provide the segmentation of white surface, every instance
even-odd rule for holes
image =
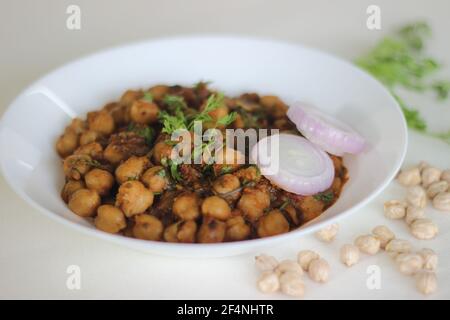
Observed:
[[[104,47],[147,37],[204,31],[251,34],[291,40],[318,47],[351,59],[365,50],[393,26],[421,17],[429,18],[435,31],[430,50],[443,59],[449,56],[450,44],[446,39],[449,26],[448,14],[450,4],[445,1],[377,1],[382,9],[382,31],[370,31],[365,28],[366,10],[369,1],[315,2],[288,1],[282,6],[276,2],[267,2],[262,6],[257,6],[260,1],[229,1],[221,3],[206,1],[192,1],[191,5],[180,10],[181,1],[147,2],[135,1],[114,5],[105,1],[39,1],[4,1],[0,19],[0,39],[4,48],[0,57],[0,86],[3,92],[0,101],[2,109],[31,81],[56,66],[81,55]],[[47,219],[26,204],[6,186],[4,179],[0,177],[0,298],[265,298],[253,287],[256,276],[250,255],[223,259],[193,260],[166,258],[139,253],[72,231]],[[414,288],[412,279],[399,274],[385,255],[366,258],[358,265],[348,270],[340,265],[337,259],[337,248],[358,234],[367,232],[378,223],[386,223],[402,238],[413,240],[402,223],[388,221],[382,216],[382,201],[402,195],[402,189],[393,184],[385,193],[343,223],[337,241],[331,245],[323,245],[310,236],[267,250],[282,258],[294,257],[298,249],[315,248],[332,264],[332,277],[330,283],[320,286],[307,282],[307,298],[421,298]],[[450,298],[449,214],[430,211],[429,215],[438,222],[442,233],[433,241],[413,241],[416,247],[431,247],[441,255],[438,273],[440,288],[431,298]],[[446,144],[412,133],[406,163],[413,163],[423,159],[442,167],[450,167],[450,148]],[[427,118],[436,129],[446,128],[450,119],[449,104],[431,104],[422,98],[413,101],[427,110]],[[65,8],[70,3],[79,3],[83,13],[82,31],[69,31],[65,29]],[[66,289],[66,268],[70,265],[80,265],[82,274],[82,288],[77,292]],[[373,264],[380,265],[382,272],[382,290],[367,290],[365,283],[367,278],[366,267]],[[450,77],[447,67],[442,76]],[[159,11],[149,19],[149,12]]]
[[[352,65],[317,51],[299,46],[271,41],[225,37],[182,37],[146,42],[107,51],[76,61],[58,69],[34,83],[16,98],[0,121],[0,161],[1,171],[12,186],[24,199],[50,217],[68,226],[98,237],[151,253],[185,257],[216,257],[244,253],[291,241],[334,222],[362,207],[381,192],[397,173],[405,155],[407,140],[406,125],[400,109],[384,87]],[[269,238],[240,242],[199,245],[152,242],[110,235],[96,229],[92,224],[72,213],[60,197],[60,191],[64,182],[60,159],[54,149],[54,142],[74,115],[84,118],[94,105],[101,107],[109,101],[117,100],[126,89],[147,87],[160,83],[193,84],[205,73],[224,94],[238,95],[243,92],[275,93],[288,103],[294,100],[306,101],[352,125],[368,141],[364,152],[358,155],[345,155],[344,160],[350,177],[338,201],[318,218],[292,232]],[[334,172],[330,158],[323,153],[331,167],[333,180]],[[269,78],[278,80],[269,81],[261,76],[261,69]],[[240,70],[246,70],[237,80],[234,75]],[[176,52],[183,51],[183,58],[178,58]],[[266,63],[274,58],[278,63]],[[249,48],[259,52],[256,56]]]

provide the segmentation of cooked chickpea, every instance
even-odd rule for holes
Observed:
[[[201,207],[203,215],[218,219],[219,220],[227,220],[231,215],[231,210],[227,202],[223,199],[217,196],[212,196],[207,198],[203,201],[203,202]]]
[[[226,223],[227,228],[226,231],[226,240],[229,241],[239,241],[247,239],[250,235],[251,231],[250,226],[246,224],[245,220],[240,216],[236,216],[227,220]]]
[[[224,222],[214,219],[205,219],[200,227],[198,232],[197,239],[199,243],[214,243],[223,242],[225,236],[226,226]]]
[[[265,107],[272,116],[277,119],[285,116],[288,108],[284,102],[279,98],[276,96],[261,96],[260,101],[261,105]]]
[[[101,205],[101,199],[97,192],[92,190],[86,189],[79,189],[71,195],[69,201],[68,205],[71,210],[78,215],[84,217],[88,217],[93,216],[96,212],[97,208]]]
[[[97,208],[97,215],[94,222],[96,227],[101,230],[110,233],[117,233],[123,229],[127,226],[125,217],[122,211],[116,207],[111,205],[103,205]]]
[[[151,87],[149,90],[150,94],[152,95],[155,100],[162,100],[167,93],[169,92],[169,87],[165,85],[158,85]]]
[[[87,144],[79,146],[75,151],[74,154],[77,155],[87,155],[94,159],[101,159],[102,157],[103,151],[103,147],[98,143],[96,142],[92,142]]]
[[[101,134],[95,131],[91,130],[87,130],[80,135],[80,145],[82,146],[90,143],[95,142],[101,137]]]
[[[159,193],[166,189],[169,185],[169,181],[165,169],[161,166],[154,166],[154,167],[147,169],[144,173],[141,178],[141,180],[151,191],[155,193]]]
[[[229,111],[229,110],[225,103],[207,114],[211,117],[211,121],[205,121],[202,126],[206,129],[214,128],[216,127],[220,129],[224,128],[224,126],[222,125],[218,125],[216,126],[217,121],[222,118],[228,115]],[[205,102],[200,108],[202,111],[206,106],[206,100]]]
[[[164,232],[164,240],[168,242],[172,242],[191,243],[195,242],[195,239],[197,230],[197,226],[196,222],[192,220],[186,221],[180,221],[173,224],[167,227]]]
[[[80,134],[84,132],[85,131],[87,127],[86,122],[82,120],[79,118],[73,118],[71,122],[67,127],[65,131],[66,132],[71,131],[77,133],[75,134]]]
[[[61,192],[61,196],[63,200],[67,203],[69,200],[71,195],[78,190],[81,189],[85,188],[85,183],[81,180],[70,180],[66,182]]]
[[[239,200],[237,206],[249,220],[254,222],[260,218],[263,214],[265,209],[270,206],[270,197],[268,192],[262,191],[258,189],[252,188],[247,188],[243,190],[243,194]]]
[[[323,211],[325,206],[323,201],[318,200],[313,196],[305,196],[299,204],[300,204],[300,208],[302,213],[303,213],[304,221],[306,222],[311,220],[315,218],[320,215]]]
[[[224,174],[216,179],[213,183],[212,186],[215,192],[216,192],[220,195],[229,193],[236,190],[240,187],[240,183],[239,178],[231,174]],[[238,192],[235,193],[239,194]]]
[[[117,167],[115,171],[115,176],[119,184],[123,183],[130,180],[138,180],[141,176],[145,169],[150,165],[150,161],[146,156],[138,157],[132,156],[124,162]]]
[[[154,160],[156,164],[161,164],[162,159],[170,159],[173,147],[165,141],[160,141],[155,144],[155,145],[153,149],[153,160]]]
[[[200,214],[199,207],[199,202],[196,194],[192,193],[185,193],[175,198],[172,209],[173,213],[180,218],[184,220],[192,220],[197,218]]]
[[[72,155],[64,159],[63,165],[63,169],[66,177],[76,180],[80,180],[91,168],[92,158],[87,155]]]
[[[279,210],[272,210],[266,215],[260,218],[258,222],[257,232],[260,237],[267,237],[285,233],[289,231],[289,223],[283,215]]]
[[[90,112],[88,113],[87,118],[89,129],[100,133],[101,134],[107,135],[111,134],[114,130],[115,129],[115,125],[114,120],[110,113],[105,110],[100,110],[102,111]]]
[[[85,179],[86,185],[88,189],[96,191],[99,195],[103,196],[108,195],[110,191],[114,184],[114,179],[113,175],[109,172],[101,169],[95,168],[90,171],[85,175]]]
[[[70,155],[74,152],[78,146],[79,141],[79,137],[78,134],[73,131],[67,131],[57,140],[56,145],[56,149],[59,155],[63,158],[64,158]]]
[[[130,114],[131,120],[137,123],[142,124],[150,124],[155,122],[158,120],[159,108],[155,103],[142,100],[138,100],[133,102],[130,108]]]
[[[122,160],[125,160],[126,156],[126,155],[123,151],[119,146],[113,144],[109,144],[105,149],[103,154],[104,158],[112,164],[115,165],[119,164]]]
[[[130,105],[135,101],[143,97],[143,92],[139,90],[127,90],[122,96],[120,99],[120,103],[123,105]]]
[[[122,184],[119,189],[116,199],[116,204],[124,213],[128,217],[145,212],[148,208],[152,205],[154,197],[153,193],[144,186],[141,182],[137,181],[129,181]]]
[[[157,241],[161,239],[163,232],[163,224],[159,219],[154,216],[146,214],[140,214],[135,216],[135,224],[133,228],[133,234],[137,239],[152,240]]]

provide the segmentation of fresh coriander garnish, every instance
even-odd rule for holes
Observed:
[[[139,136],[143,138],[147,144],[151,145],[155,137],[155,132],[153,128],[148,126],[142,127],[136,126],[135,124],[131,123],[126,130],[134,132]]]
[[[178,164],[172,161],[171,159],[170,159],[165,158],[161,159],[161,164],[165,167],[169,168],[170,173],[173,180],[177,181],[181,181],[182,180],[182,176],[180,174],[178,170]]]
[[[225,116],[223,117],[217,121],[216,126],[221,125],[225,127],[226,127],[231,124],[231,123],[235,121],[237,114],[236,112],[232,112]]]
[[[211,94],[208,99],[205,107],[203,110],[192,117],[191,118],[189,122],[188,127],[189,130],[193,128],[195,122],[198,121],[205,122],[213,120],[209,114],[209,113],[215,110],[221,106],[223,104],[224,98],[223,94],[219,93],[217,94]]]
[[[153,102],[153,95],[149,92],[145,92],[143,98],[141,100],[145,101],[150,103]]]
[[[431,33],[430,27],[424,22],[417,22],[403,27],[396,33],[383,39],[367,54],[356,60],[356,64],[370,73],[383,83],[391,92],[401,107],[409,127],[445,141],[449,143],[448,133],[427,133],[427,126],[425,121],[417,109],[407,105],[403,99],[396,93],[396,89],[402,87],[412,91],[421,92],[428,90],[434,90],[440,100],[448,98],[450,87],[450,81],[444,80],[430,82],[429,77],[435,73],[441,66],[435,59],[426,55],[425,48],[425,40]]]
[[[283,203],[279,208],[280,210],[284,210],[285,209],[287,205],[289,205],[291,201],[289,200],[291,199],[286,199]]]
[[[168,106],[170,110],[182,110],[187,108],[187,105],[183,97],[175,95],[166,95],[163,99],[163,103],[164,103]]]
[[[166,171],[164,169],[160,169],[162,170],[158,171],[157,176],[164,177],[166,177]]]
[[[320,193],[313,196],[316,200],[323,202],[326,204],[330,203],[334,198],[334,193],[331,191],[327,191],[329,192]]]
[[[220,173],[222,174],[226,174],[231,172],[233,171],[233,167],[232,166],[224,165],[221,169]]]

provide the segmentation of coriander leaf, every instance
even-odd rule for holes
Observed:
[[[334,193],[331,191],[328,192],[320,193],[313,196],[316,200],[326,203],[326,204],[331,202],[334,198]]]
[[[450,88],[450,81],[446,80],[439,80],[441,81],[436,81],[432,84],[432,88],[436,93],[439,99],[443,100],[447,99],[449,94]]]
[[[150,145],[152,144],[155,137],[155,132],[153,128],[148,126],[144,127],[140,127],[135,125],[136,124],[131,123],[126,130],[134,132],[139,136],[143,137],[144,138],[146,143]]]
[[[407,123],[410,128],[423,132],[426,131],[427,126],[425,121],[421,116],[418,111],[411,108],[407,107],[404,101],[399,96],[394,93],[392,93],[395,99],[396,99],[400,106],[402,110],[405,117]]]
[[[235,121],[237,114],[236,112],[232,112],[218,120],[216,124],[217,126],[221,125],[225,127],[226,127]]]
[[[149,103],[153,102],[153,95],[149,92],[145,92],[143,98],[140,100],[143,100],[147,102],[151,102]]]
[[[187,108],[187,105],[183,97],[175,95],[166,95],[163,100],[163,103],[167,104],[170,110],[180,111]]]
[[[163,126],[161,132],[169,134],[171,134],[177,130],[180,129],[187,129],[186,123],[186,119],[184,115],[181,111],[176,111],[174,116],[170,114],[166,111],[161,111],[159,114],[159,119]]]
[[[182,178],[178,170],[178,164],[175,163],[171,161],[170,168],[171,175],[174,180],[177,181],[181,181],[182,179]]]
[[[220,94],[211,94],[207,100],[205,108],[199,113],[192,117],[190,122],[188,126],[189,129],[191,129],[196,121],[206,122],[212,120],[211,116],[208,114],[221,106],[223,104],[224,98],[223,94],[219,93]]]

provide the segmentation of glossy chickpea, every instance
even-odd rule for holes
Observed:
[[[86,144],[79,147],[75,150],[74,154],[79,155],[87,155],[94,159],[101,159],[103,154],[103,148],[99,143],[95,142],[93,142]]]
[[[140,214],[135,216],[135,224],[132,230],[135,237],[139,239],[159,241],[161,239],[163,232],[163,225],[161,221],[157,218],[153,216],[146,214]]]
[[[110,113],[105,110],[100,110],[102,111],[90,112],[88,113],[87,118],[89,129],[100,133],[101,134],[107,135],[111,134],[114,130],[115,129],[115,125],[114,120]]]
[[[197,226],[196,222],[192,220],[186,221],[180,221],[173,224],[167,227],[164,232],[164,240],[168,242],[193,243],[195,240],[197,230]]]
[[[144,173],[141,178],[141,180],[152,192],[156,193],[160,193],[165,190],[168,186],[169,185],[169,181],[165,170],[162,166],[154,166],[154,167],[147,169]]]
[[[91,130],[87,130],[80,135],[80,144],[81,146],[95,142],[101,137],[101,134],[95,131]]]
[[[216,179],[213,183],[212,185],[213,189],[217,194],[221,195],[231,193],[231,192],[236,190],[240,187],[240,183],[239,178],[231,174],[224,174]],[[239,196],[239,192],[235,192],[238,194]]]
[[[100,196],[104,196],[108,195],[115,182],[113,176],[110,172],[101,169],[95,168],[88,172],[85,176],[85,182],[88,189],[96,191]]]
[[[150,161],[146,156],[140,157],[132,156],[124,162],[117,167],[115,171],[115,176],[119,184],[123,183],[130,180],[138,180],[141,176],[144,171],[150,165]]]
[[[198,232],[197,239],[199,243],[214,243],[223,242],[225,235],[226,229],[226,225],[224,222],[214,219],[204,219],[204,220],[200,227]]]
[[[164,97],[169,91],[169,87],[165,85],[155,85],[149,89],[150,94],[153,96],[153,99],[158,100],[162,100]]]
[[[79,140],[79,135],[73,131],[67,131],[57,140],[56,145],[56,149],[59,155],[63,158],[64,158],[70,155],[74,152],[78,146]]]
[[[170,159],[173,147],[165,141],[160,141],[155,144],[155,145],[153,149],[153,159],[156,164],[161,164],[162,159]]]
[[[117,233],[123,229],[127,226],[125,217],[122,211],[116,207],[111,205],[103,205],[97,208],[97,215],[94,221],[95,226],[99,229],[106,232],[111,233]]]
[[[85,183],[81,180],[68,180],[65,184],[61,192],[61,197],[67,204],[69,200],[69,199],[72,194],[78,190],[85,188]]]
[[[173,213],[180,218],[184,220],[191,220],[195,219],[199,216],[200,212],[199,207],[199,202],[197,197],[195,193],[187,192],[175,198],[172,209]]]
[[[323,202],[317,199],[313,196],[305,196],[301,201],[299,204],[300,206],[301,211],[302,211],[305,222],[309,221],[315,218],[320,215],[323,211],[325,206]]]
[[[92,158],[87,155],[72,155],[64,159],[63,165],[63,170],[66,177],[76,180],[80,180],[91,168]]]
[[[289,223],[283,215],[280,210],[272,210],[266,215],[260,218],[258,222],[257,232],[260,237],[267,237],[285,233],[289,231]]]
[[[285,116],[287,111],[287,107],[285,103],[279,98],[276,96],[261,96],[260,101],[261,105],[266,108],[273,117],[277,119]]]
[[[247,188],[243,190],[243,194],[239,200],[237,206],[250,221],[255,221],[259,219],[263,214],[265,209],[270,206],[270,197],[268,192],[253,188]]]
[[[87,126],[86,122],[79,118],[74,118],[64,131],[66,132],[71,131],[77,133],[75,134],[80,134],[84,132],[87,128]]]
[[[116,165],[118,164],[126,158],[126,154],[123,152],[119,146],[113,144],[109,144],[105,149],[103,154],[104,158],[112,164]]]
[[[123,105],[129,106],[130,105],[135,101],[143,97],[143,92],[139,90],[127,90],[122,96],[120,99],[120,104]]]
[[[148,208],[152,205],[154,197],[153,193],[144,186],[141,182],[137,181],[129,181],[122,184],[119,189],[116,199],[116,206],[120,208],[124,213],[128,217],[145,212]]]
[[[216,125],[218,120],[222,118],[227,116],[229,112],[229,110],[225,103],[223,104],[207,114],[211,117],[211,121],[205,121],[202,126],[206,129],[214,128],[216,127],[220,129],[224,128],[226,126],[222,125]],[[207,102],[206,100],[205,103],[199,109],[204,110],[206,106]]]
[[[89,217],[94,215],[97,209],[100,205],[101,201],[100,197],[97,192],[92,190],[86,189],[79,189],[71,195],[69,201],[68,205],[71,210],[78,215],[82,217]]]
[[[203,215],[218,219],[223,221],[228,219],[231,215],[231,210],[227,202],[223,199],[217,196],[212,196],[207,198],[203,201],[203,202],[201,207]]]
[[[158,120],[159,108],[155,103],[142,100],[136,100],[131,104],[130,111],[130,116],[131,120],[137,123],[142,124],[150,124],[154,123]]]
[[[236,217],[231,218],[226,221],[226,226],[227,228],[225,237],[227,241],[239,241],[244,240],[249,238],[251,231],[250,226],[246,224],[245,220],[240,216],[236,216]]]

